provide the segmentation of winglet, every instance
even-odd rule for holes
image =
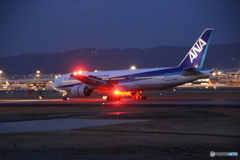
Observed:
[[[195,43],[185,57],[179,65],[178,68],[202,68],[205,58],[208,48],[210,41],[210,39],[213,28],[210,28],[205,30]]]

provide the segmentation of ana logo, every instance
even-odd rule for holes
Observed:
[[[190,60],[192,64],[193,62],[193,60],[198,57],[198,53],[200,53],[205,45],[207,44],[204,40],[200,39],[194,44],[194,45],[191,49],[188,54],[189,54]]]

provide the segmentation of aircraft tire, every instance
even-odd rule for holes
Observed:
[[[133,95],[132,98],[134,100],[146,100],[146,96],[144,95]]]

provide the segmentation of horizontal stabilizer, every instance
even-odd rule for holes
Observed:
[[[187,68],[183,69],[183,75],[186,76],[190,76],[202,74],[202,73],[191,68]]]

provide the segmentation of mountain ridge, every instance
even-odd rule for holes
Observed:
[[[114,48],[103,49],[99,48],[84,48],[72,50],[64,52],[48,53],[26,53],[16,56],[12,56],[4,57],[0,58],[0,68],[4,73],[8,75],[19,74],[35,74],[36,70],[40,70],[42,74],[59,73],[67,73],[72,72],[79,69],[91,71],[96,70],[108,70],[125,69],[129,69],[131,65],[135,65],[138,68],[147,68],[162,67],[177,66],[182,60],[190,49],[192,47],[157,46],[159,47],[154,47],[142,49],[134,48],[128,48],[124,49]],[[238,43],[236,44],[218,44],[210,45],[208,51],[203,68],[221,68],[219,69],[239,67],[240,60],[240,44]]]

